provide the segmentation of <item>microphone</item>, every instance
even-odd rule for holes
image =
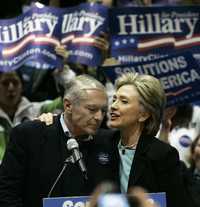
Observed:
[[[49,192],[47,197],[50,197],[56,185],[60,179],[67,166],[68,163],[74,163],[78,162],[79,167],[81,170],[83,174],[85,179],[87,180],[88,179],[87,175],[87,171],[84,163],[82,159],[82,155],[80,151],[79,152],[79,147],[77,141],[74,139],[72,138],[67,141],[67,146],[68,150],[72,151],[72,155],[65,160],[64,165],[62,169],[54,182]]]
[[[73,163],[76,163],[77,162],[81,171],[83,174],[86,180],[87,178],[88,180],[87,176],[87,172],[84,162],[82,158],[82,154],[79,150],[79,146],[77,141],[73,138],[70,138],[67,142],[67,147],[69,151],[72,151],[72,155]]]

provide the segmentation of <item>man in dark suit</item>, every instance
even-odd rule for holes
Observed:
[[[111,179],[111,173],[112,169],[111,162],[111,151],[107,142],[108,132],[101,130],[97,131],[103,119],[107,109],[107,96],[104,86],[99,82],[90,76],[82,75],[77,77],[67,85],[63,101],[64,107],[64,113],[56,117],[53,124],[48,126],[39,121],[27,122],[18,126],[12,130],[9,144],[2,163],[0,167],[0,206],[3,207],[37,207],[42,206],[42,198],[49,196],[68,196],[89,195],[99,182]],[[67,163],[65,170],[53,189],[51,189],[62,170],[65,161],[71,154],[71,150],[67,150],[66,143],[70,137],[74,137],[79,144],[79,149],[83,156],[83,162],[85,163],[87,171],[87,179],[83,174],[77,163]]]

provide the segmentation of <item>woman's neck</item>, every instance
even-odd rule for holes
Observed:
[[[121,132],[121,141],[123,145],[128,147],[131,146],[135,145],[137,144],[142,133],[143,126],[142,128],[141,124],[138,128],[138,125],[137,127],[133,127],[130,129],[122,129]]]

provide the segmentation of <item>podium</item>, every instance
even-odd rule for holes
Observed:
[[[89,196],[79,196],[75,197],[62,197],[44,198],[43,201],[43,207],[88,207],[89,205]],[[158,207],[166,207],[166,194],[164,193],[149,193],[149,195],[150,199],[158,205]]]

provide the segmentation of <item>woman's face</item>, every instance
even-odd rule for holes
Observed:
[[[145,117],[147,113],[143,113],[142,106],[139,101],[139,94],[134,86],[130,85],[124,85],[118,89],[113,97],[113,101],[110,107],[109,111],[109,115],[108,126],[112,128],[124,129],[125,128],[131,128],[141,124],[148,118]]]

